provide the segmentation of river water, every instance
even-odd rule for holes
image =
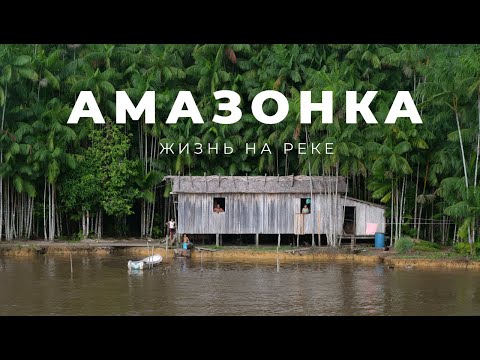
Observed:
[[[61,256],[39,256],[31,258],[0,257],[0,315],[480,315],[480,272],[457,270],[427,270],[399,268],[389,269],[383,265],[364,265],[349,263],[306,262],[294,263],[203,261],[196,261],[189,259],[173,259],[151,270],[131,272],[127,270],[128,257],[115,255],[105,257],[73,255],[73,276],[70,269],[70,258]]]

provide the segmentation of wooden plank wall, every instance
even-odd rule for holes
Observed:
[[[292,234],[296,233],[295,226],[295,215],[301,212],[300,205],[300,199],[310,197],[308,194],[190,194],[181,193],[178,197],[178,229],[180,233],[197,234]],[[303,215],[303,228],[305,234],[312,234],[327,233],[330,220],[327,209],[331,206],[331,200],[324,195],[314,194],[312,201],[312,213]],[[345,205],[356,207],[356,235],[364,235],[367,222],[376,222],[380,224],[377,231],[385,232],[384,209],[364,203],[347,199]],[[225,197],[225,213],[213,213],[213,197]],[[342,228],[341,222],[344,200],[339,198],[338,203],[337,230],[340,234]]]
[[[345,206],[354,206],[355,208],[356,224],[355,222],[356,230],[356,235],[366,235],[366,223],[378,223],[377,232],[385,232],[385,219],[384,214],[385,210],[383,208],[365,203],[366,202],[355,201],[355,199],[347,199],[345,202]],[[341,204],[339,208],[339,219],[342,215],[341,211],[342,211],[344,199],[340,200]]]

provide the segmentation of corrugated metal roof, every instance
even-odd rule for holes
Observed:
[[[338,194],[346,193],[346,183],[344,177],[338,177],[338,186],[337,183],[337,178],[332,176],[231,176],[215,176],[166,176],[164,179],[173,183],[172,193],[299,193],[306,194],[310,193],[312,185],[312,193],[324,193],[327,191],[334,192],[337,184]]]

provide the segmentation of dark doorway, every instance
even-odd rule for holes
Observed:
[[[231,245],[236,246],[242,246],[255,245],[255,234],[223,234],[221,235],[222,241],[222,245],[225,246]]]
[[[328,244],[327,238],[326,234],[320,234],[320,246],[327,246]]]
[[[343,230],[345,234],[349,234],[354,235],[355,233],[355,207],[351,206],[345,206],[344,209],[344,219]]]

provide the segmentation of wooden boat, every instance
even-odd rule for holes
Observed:
[[[150,267],[158,265],[163,259],[161,255],[156,254],[148,257],[138,261],[129,260],[128,263],[128,269],[131,270],[140,270],[147,269]]]

